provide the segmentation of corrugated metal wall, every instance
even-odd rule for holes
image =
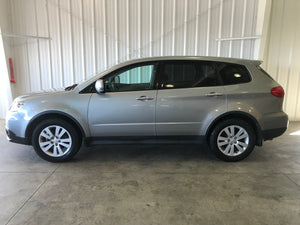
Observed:
[[[10,18],[9,8],[9,4],[8,0],[0,0],[0,59],[0,113],[0,119],[5,118],[6,112],[11,104],[12,100],[12,96],[9,79],[8,71],[5,63],[7,58],[10,56],[10,39],[4,38],[3,37],[3,31],[10,32],[10,28],[11,26],[9,18]]]
[[[284,87],[286,94],[284,105],[284,109],[288,114],[291,121],[300,120],[300,46],[300,0],[277,0],[272,2],[271,14],[269,32],[269,37],[267,41],[265,62],[264,66],[267,72],[272,76]]]
[[[41,38],[9,37],[14,39],[12,48],[14,55],[16,83],[14,96],[29,92],[54,89],[66,86],[92,76],[120,62],[130,59],[141,57],[169,55],[203,55],[253,58],[255,53],[256,33],[256,22],[258,0],[141,0],[11,0],[12,28],[14,34],[37,36]]]

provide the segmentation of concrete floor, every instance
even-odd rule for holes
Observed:
[[[106,224],[128,224],[132,225],[155,224],[173,225],[180,224],[226,224],[230,225],[237,224],[300,224],[300,136],[290,136],[291,132],[300,130],[300,123],[291,123],[289,128],[285,135],[270,142],[265,142],[264,147],[257,147],[251,155],[242,162],[228,163],[216,160],[205,145],[166,145],[162,146],[150,145],[135,145],[119,146],[109,145],[83,149],[71,162],[59,164],[48,163],[37,156],[32,147],[10,143],[6,141],[4,129],[4,121],[0,119],[0,224]]]

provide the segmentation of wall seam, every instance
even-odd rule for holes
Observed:
[[[50,69],[49,67],[50,77],[49,75],[50,89],[52,90],[54,89],[53,80],[53,70],[52,66],[53,68],[52,59],[52,47],[51,40],[48,41],[49,53],[49,65]],[[47,26],[48,34],[49,38],[51,36],[50,33],[51,33],[50,26],[49,11],[48,0],[46,0],[46,10]]]

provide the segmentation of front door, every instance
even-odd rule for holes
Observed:
[[[105,86],[105,93],[101,94],[96,93],[92,94],[89,106],[88,116],[90,129],[92,136],[155,136],[155,107],[157,90],[154,90],[154,83],[156,67],[156,63],[139,64],[131,65],[113,72],[103,78]]]

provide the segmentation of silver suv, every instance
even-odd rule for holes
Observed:
[[[63,92],[35,94],[18,97],[14,101],[6,117],[6,131],[9,141],[32,145],[39,156],[48,161],[59,162],[71,159],[79,150],[82,142],[88,145],[98,143],[151,143],[190,142],[207,140],[211,149],[218,158],[227,161],[238,161],[248,156],[256,145],[261,146],[264,140],[269,140],[284,133],[288,124],[288,116],[283,112],[282,107],[284,92],[283,88],[276,82],[260,67],[261,61],[256,61],[226,58],[200,57],[158,57],[154,58],[140,59],[120,64],[80,84],[67,87]]]

